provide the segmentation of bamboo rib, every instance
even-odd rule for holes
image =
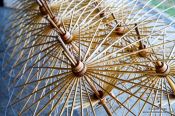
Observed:
[[[7,66],[13,59],[12,68],[14,69],[21,68],[15,75],[10,87],[17,87],[13,89],[15,96],[10,105],[14,107],[19,103],[23,104],[19,113],[19,115],[33,111],[32,115],[43,115],[46,111],[50,115],[65,114],[73,116],[75,110],[80,111],[80,115],[97,115],[97,110],[103,107],[105,112],[109,115],[116,115],[120,112],[124,115],[141,115],[147,108],[151,109],[150,115],[153,115],[153,108],[159,108],[159,114],[162,115],[163,107],[163,98],[167,98],[169,109],[166,113],[173,115],[172,107],[169,96],[173,92],[175,95],[174,82],[174,78],[172,78],[175,73],[174,66],[174,41],[169,34],[174,32],[171,28],[175,21],[166,24],[161,18],[161,14],[151,12],[167,1],[163,0],[151,9],[145,12],[152,0],[147,1],[143,8],[138,7],[140,0],[120,0],[116,2],[111,2],[103,0],[64,0],[58,1],[36,0],[17,0],[16,5],[17,11],[10,19],[11,23],[7,32],[9,38],[5,41],[9,43],[6,52],[12,53],[4,66]],[[160,61],[166,64],[171,70],[167,75],[157,72],[157,67],[156,62]],[[74,67],[80,73],[84,71],[81,76],[77,76],[74,71]],[[145,52],[149,51],[149,55],[142,57],[140,54]],[[161,11],[164,13],[174,7],[172,6]],[[160,99],[160,107],[156,104]],[[104,97],[101,97],[101,90]],[[139,112],[134,112],[136,108]],[[20,92],[16,92],[19,88]],[[96,100],[93,96],[97,96]],[[24,92],[30,92],[27,94]]]

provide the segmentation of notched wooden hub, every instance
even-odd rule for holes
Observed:
[[[169,74],[170,72],[170,67],[165,63],[159,61],[155,64],[157,64],[156,67],[156,73],[161,74],[163,75],[161,76],[165,76]]]
[[[61,22],[55,15],[52,19],[56,26],[59,27],[61,26]],[[54,26],[54,28],[55,28],[55,27]]]
[[[80,61],[79,60],[76,66],[72,66],[72,70],[73,74],[77,77],[81,77],[84,76],[85,72],[86,74],[87,69],[86,65]]]
[[[68,44],[72,42],[72,38],[73,38],[71,34],[67,31],[65,34],[61,35],[62,40],[66,43],[64,44]]]

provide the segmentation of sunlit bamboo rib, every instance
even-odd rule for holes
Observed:
[[[88,7],[90,5],[91,1],[87,4],[87,7],[86,5],[84,9],[77,20],[72,28],[72,30],[74,30],[78,23],[83,14]]]
[[[128,32],[121,37],[120,39],[130,32],[132,29],[136,28],[136,26],[134,26],[134,28],[133,28]],[[118,40],[117,41],[110,45],[105,51],[107,50],[117,42]],[[96,50],[97,51],[93,51],[95,52],[98,51],[99,47],[100,49],[101,43]],[[167,26],[165,27],[168,27],[172,24],[174,23],[172,22]],[[91,57],[88,58],[87,61],[93,56],[92,54]],[[137,26],[138,27],[141,23],[141,21]],[[104,50],[103,52],[98,55],[99,56],[101,54],[103,54]],[[148,18],[150,18],[154,16],[154,15],[150,17]],[[104,43],[104,41],[100,42],[103,43]],[[143,19],[142,23],[144,21]],[[142,40],[141,38],[140,42]],[[166,11],[166,10],[165,9],[165,11]],[[147,19],[146,18],[146,20],[147,20]],[[104,40],[105,40],[105,39],[104,38]],[[94,59],[95,59],[95,58],[94,57]]]
[[[70,91],[69,92],[68,96],[67,97],[63,106],[61,110],[60,115],[62,115],[65,109],[65,107],[67,104],[70,98],[70,96],[74,87],[74,86],[78,84],[78,79],[76,77],[75,81],[72,86]],[[49,113],[50,116],[52,112],[53,111],[55,110],[51,110]],[[71,111],[71,116],[72,116],[72,109]],[[66,92],[66,91],[65,90],[65,92]],[[57,101],[57,103],[58,103],[58,102]],[[53,109],[53,108],[52,107],[52,109]]]
[[[19,94],[20,96],[20,92],[22,95],[22,92],[27,86],[24,85],[24,87],[22,87],[21,91],[20,91],[18,95],[17,93],[16,99],[18,96]],[[30,80],[29,78],[29,80],[25,82],[25,84],[31,80],[33,80],[31,79],[40,71],[38,70],[33,76],[33,77],[32,76]],[[46,74],[47,70],[46,70],[43,75],[44,76]],[[30,72],[31,75],[32,71],[32,69]],[[29,76],[28,79],[30,76],[29,74]],[[39,83],[39,82],[38,81],[38,83]]]
[[[84,27],[91,23],[93,20],[94,19],[98,17],[101,12],[103,12],[107,7],[108,9],[108,5],[102,10],[94,16],[91,18],[92,19],[88,21],[87,20],[87,18],[95,11],[93,10],[97,10],[95,9],[97,8],[99,4],[96,6],[95,7],[95,8],[93,8],[91,12],[90,11],[89,15],[86,16],[88,17],[85,17],[84,21],[81,23],[80,22],[80,25],[82,25],[82,27]],[[81,24],[83,23],[86,22],[87,21],[88,22],[84,24]],[[100,1],[102,2],[103,0]]]
[[[167,80],[175,96],[175,85],[174,80],[173,82],[169,76],[166,76],[166,80]]]
[[[84,62],[90,52],[90,51],[92,44],[93,41],[95,37],[100,26],[101,22],[100,22],[96,30],[92,39],[91,38],[91,42],[89,46],[83,59],[83,63]]]
[[[49,44],[57,42],[55,39],[54,41],[44,42],[46,43],[35,44],[31,46],[25,47],[22,49],[30,49],[34,47],[39,47]]]
[[[155,104],[156,100],[157,99],[159,99],[157,97],[158,93],[157,89],[155,92],[155,96],[153,100],[153,104]],[[159,79],[158,82],[158,89],[161,89],[159,88],[161,83]],[[151,108],[150,115],[152,113],[154,106],[152,106]]]
[[[36,109],[35,109],[34,114],[35,116],[37,109],[38,111],[38,108],[41,102],[39,101],[36,105]],[[41,94],[40,99],[45,93],[46,89],[44,89]],[[46,81],[46,86],[48,81],[49,83],[49,81],[50,80]]]
[[[167,57],[170,58],[173,56],[173,53],[175,49],[175,44],[171,51],[169,56]],[[171,60],[170,59],[167,63],[169,66],[169,64]]]
[[[144,80],[143,80],[137,84],[146,83],[147,83],[151,80],[146,79]],[[129,91],[138,86],[136,85],[135,85],[127,89],[125,90],[128,91]],[[116,97],[116,98],[126,92],[123,91],[114,97]],[[143,88],[141,87],[140,87],[139,90]],[[117,107],[116,110],[118,109]],[[157,91],[159,91],[158,89]]]
[[[6,49],[9,50],[9,49],[17,47],[19,45],[29,39],[29,37],[28,37],[24,39],[19,42],[17,40],[14,46],[14,44],[9,48]],[[38,32],[33,34],[33,36],[38,34],[42,32],[40,31]],[[22,34],[18,37],[16,38],[20,38],[23,34]],[[31,41],[31,42],[35,41],[35,39],[29,41]],[[34,29],[37,30],[39,29]],[[43,26],[42,28],[44,28]],[[29,32],[30,32],[30,31],[29,30]]]
[[[80,79],[79,78],[76,84],[74,95],[74,97],[71,110],[71,116],[73,116],[74,107],[76,98],[77,91],[79,84]]]
[[[44,77],[46,73],[49,69],[46,69],[44,73],[41,77],[40,79]],[[32,80],[32,77],[31,79],[25,82],[25,84],[28,82]],[[39,71],[39,70],[34,74],[36,75]],[[22,88],[23,90],[26,86]],[[55,70],[50,71],[53,72]],[[42,81],[38,82],[39,83]],[[55,63],[56,63],[56,62],[55,61]],[[42,63],[42,65],[43,65],[43,64]],[[41,71],[40,70],[40,72],[41,72]],[[30,78],[30,75],[29,76]]]
[[[22,68],[17,75],[16,75],[14,80],[18,80],[16,79],[19,78],[20,74],[19,76],[20,72],[21,74]],[[29,68],[25,70],[21,76],[27,72],[30,68]],[[37,60],[37,58],[35,61],[36,64]]]
[[[102,100],[99,96],[101,96],[100,95],[96,88],[95,89],[95,85],[92,85],[94,84],[90,81],[88,76],[86,77],[87,76],[84,77],[92,89],[96,95],[98,97],[99,97],[99,98],[100,102],[106,111],[108,115],[112,116],[112,113],[111,113],[109,108],[107,106],[103,98]]]
[[[55,89],[58,89],[56,88],[52,90],[47,93],[42,97],[40,98],[34,103],[28,107],[24,109],[24,110],[20,112],[20,114],[24,112],[34,105],[41,100],[47,95],[51,94]],[[63,86],[60,91],[66,87],[64,86]],[[69,81],[70,83],[70,80]],[[67,84],[68,84],[68,83],[67,82]],[[57,87],[58,87],[58,86],[57,85]]]
[[[72,73],[70,72],[67,72],[63,73],[51,76],[45,78],[41,78],[41,79],[29,82],[25,83],[26,84],[15,86],[17,87],[21,87],[35,83],[47,80],[55,78],[59,78],[62,76],[69,75]],[[65,79],[63,78],[61,78],[61,79]]]
[[[79,83],[80,87],[80,102],[81,106],[80,104],[81,110],[81,116],[83,116],[84,115],[83,110],[83,108],[84,110],[83,105],[82,92],[82,81],[81,78],[79,82],[81,83]]]
[[[92,111],[94,116],[96,116],[95,110],[94,110],[90,96],[87,90],[87,88],[84,81],[85,81],[83,77],[82,82],[83,80],[83,85],[85,88],[86,94],[87,94],[90,105]]]
[[[53,54],[49,54],[50,56],[58,60],[59,60],[64,63],[68,65],[70,65],[70,63],[60,58],[58,57],[60,56],[54,56]],[[62,50],[59,51],[62,52]],[[60,55],[61,55],[61,54],[60,53]]]
[[[141,19],[146,15],[158,7],[166,1],[167,0],[164,0],[158,4],[154,7],[148,11],[143,15],[136,20],[137,23],[140,19]],[[140,11],[142,10],[144,9],[140,9]],[[129,21],[132,22],[134,20]],[[139,14],[139,12],[136,13]],[[135,16],[137,16],[136,14]]]
[[[154,92],[153,91],[152,89],[150,93],[149,92],[149,96],[148,96],[146,101],[149,101],[147,100],[152,96],[150,95]],[[145,101],[144,105],[143,105],[141,110],[139,114],[140,115],[146,105],[146,103]],[[155,83],[154,87],[156,85]],[[162,109],[162,108],[163,107],[159,108]],[[156,83],[157,83],[157,82],[156,81]],[[170,113],[171,113],[171,112],[170,111]]]
[[[31,59],[34,57],[45,51],[44,52],[50,49],[52,50],[57,47],[55,46],[56,44],[52,45],[34,54],[34,55],[31,56],[25,60],[21,62],[18,61],[17,63],[15,63],[15,65],[13,66],[14,68],[20,65]],[[51,49],[52,48],[52,49]]]
[[[143,87],[140,87],[139,89],[133,93],[134,94],[138,93],[140,91],[143,89]],[[123,102],[123,104],[133,97],[132,96],[129,97]],[[139,99],[134,104],[137,104],[141,100]],[[152,79],[148,80],[147,83],[149,83]],[[145,95],[146,90],[144,93],[142,93],[142,95]],[[134,107],[134,105],[130,109],[132,109]],[[119,107],[114,110],[116,111]],[[156,79],[154,79],[154,82]],[[131,88],[128,89],[131,90]],[[142,98],[142,96],[140,96]],[[146,82],[145,82],[146,83]],[[147,89],[146,89],[147,90]],[[128,91],[128,90],[127,90]],[[119,95],[118,95],[119,96]],[[146,102],[145,102],[146,103]],[[129,112],[128,113],[129,113]]]
[[[29,98],[25,101],[27,101],[21,110],[22,112],[25,108],[26,106],[27,108],[27,103],[31,100],[32,96],[28,97]],[[37,90],[39,84],[38,82],[34,90]],[[45,89],[42,91],[43,92]],[[34,100],[33,99],[33,101],[34,101]]]
[[[16,75],[14,80],[18,80],[16,79],[19,78],[20,74],[22,70],[22,68],[20,72],[19,70],[19,73]],[[22,75],[21,73],[21,76],[27,72],[28,71],[30,71],[28,70],[32,68],[30,67],[26,69],[23,73]],[[45,56],[40,59],[40,60],[36,60],[35,62],[32,66],[32,67],[38,62],[41,60],[42,60],[42,58],[45,58]],[[50,59],[50,58],[51,57],[47,58]]]
[[[114,87],[115,88],[121,91],[123,91],[128,94],[132,95],[132,96],[141,100],[147,103],[148,104],[149,104],[157,108],[159,108],[159,107],[153,104],[152,103],[145,100],[129,92],[117,87],[118,86],[112,85],[114,84],[108,83],[108,82],[98,78],[99,80]],[[171,113],[165,110],[164,110],[166,113],[171,114]],[[93,81],[98,85],[94,80]],[[91,78],[90,77],[90,79],[91,79]],[[123,105],[123,104],[122,103],[122,105]]]
[[[111,97],[118,103],[124,107],[134,115],[136,116],[133,112],[129,110],[126,106],[121,103],[119,102],[121,101],[119,101],[110,93],[104,89],[102,89],[104,88],[100,86],[100,85],[91,78],[90,79],[95,83],[97,84],[95,85],[98,85],[104,92],[109,93],[107,94]]]
[[[171,108],[170,99],[169,94],[167,97],[168,99],[168,103],[170,112],[173,113]],[[167,88],[167,84],[165,84],[166,91],[168,91]]]
[[[65,94],[68,90],[71,84],[73,84],[74,86],[75,80],[76,79],[70,79],[73,81],[68,81],[70,82],[65,85],[67,86],[64,86],[58,91],[56,93],[52,98],[52,99],[49,100],[44,106],[45,107],[43,107],[39,110],[40,111],[35,114],[39,115],[51,102],[51,101],[55,100],[53,99],[58,97],[58,94],[60,94],[60,92],[64,90],[65,88],[65,90],[58,100],[57,101],[54,106],[50,111],[49,114],[53,112],[57,105],[60,101],[61,99],[62,101],[62,97],[63,98]],[[66,87],[67,87],[67,88],[66,89]],[[73,87],[72,86],[72,88],[73,88]],[[70,91],[70,93],[71,93],[71,92]]]
[[[151,83],[150,82],[150,86],[154,85],[154,86],[154,88],[157,83],[157,79],[153,79],[155,80]],[[133,109],[135,105],[137,105],[139,103],[140,99],[138,99],[132,106],[130,109]],[[145,94],[147,90],[148,92],[148,89],[147,87],[140,97],[141,97],[142,99]],[[147,97],[146,101],[148,101],[148,100],[150,96],[153,91],[153,88],[149,94],[149,97]],[[140,116],[141,111],[143,110],[141,110],[139,113]],[[147,103],[145,101],[144,105]],[[142,109],[145,108],[144,107],[143,105]],[[128,113],[130,112],[126,113],[126,116]],[[149,83],[151,80],[150,78],[150,80]],[[155,83],[156,84],[154,84],[154,83]]]
[[[87,26],[82,27],[82,31],[77,33],[76,32],[76,36],[78,35],[82,35],[81,42],[80,41],[80,37],[79,40],[76,38],[75,44],[78,48],[77,50],[69,50],[72,54],[74,58],[74,52],[77,56],[76,51],[79,53],[79,57],[81,58],[80,51],[82,54],[82,55],[86,56],[85,59],[84,61],[86,61],[86,58],[92,55],[91,51],[92,52],[95,51],[99,44],[96,42],[100,42],[100,40],[96,39],[96,37],[99,37],[99,35],[98,33],[105,31],[105,29],[100,31],[98,31],[99,29],[97,28],[96,30],[97,25],[103,26],[105,25],[102,18],[98,18],[97,20],[92,20],[98,17],[96,13],[92,13],[91,17],[90,15],[88,16],[87,13],[89,13],[94,10],[91,9],[85,10],[85,16],[81,17],[78,17],[80,9],[83,10],[85,9],[85,6],[89,3],[94,1],[90,0],[90,2],[86,2],[86,5],[83,4],[83,9],[82,7],[77,10],[75,9],[75,5],[73,4],[77,4],[76,1],[77,0],[72,0],[70,4],[65,3],[69,1],[65,1],[64,4],[66,4],[68,5],[63,6],[60,6],[63,11],[59,10],[61,13],[61,14],[63,13],[62,17],[63,17],[65,17],[69,15],[69,13],[73,12],[76,14],[74,15],[73,13],[70,19],[72,20],[71,28],[73,29],[75,27],[75,30],[72,30],[72,32],[75,31],[79,30],[75,19],[79,19],[78,23],[85,23]],[[104,74],[103,71],[104,69],[106,76],[103,77],[107,77],[110,76],[111,78],[117,69],[118,71],[117,66],[121,67],[121,71],[120,69],[119,72],[124,71],[124,73],[129,72],[130,72],[129,69],[133,69],[138,71],[139,73],[141,69],[137,68],[136,66],[142,67],[143,70],[145,66],[141,64],[141,61],[143,61],[143,64],[147,63],[148,64],[152,64],[153,61],[157,61],[159,60],[155,58],[153,58],[153,60],[151,58],[147,59],[140,58],[135,55],[131,53],[130,55],[130,52],[128,56],[129,56],[126,60],[124,59],[126,62],[126,63],[122,62],[118,62],[118,60],[116,59],[108,59],[112,61],[111,62],[109,61],[108,63],[107,59],[109,58],[103,59],[107,62],[100,62],[104,60],[100,60],[96,62],[87,63],[87,65],[89,65],[88,69],[86,74],[93,74],[93,71],[91,70],[95,69],[95,72],[100,74]],[[47,58],[41,56],[38,60],[36,60],[34,64],[32,63],[33,65],[30,70],[31,72],[35,69],[37,69],[41,71],[37,71],[37,80],[41,80],[41,81],[36,82],[38,85],[41,82],[49,81],[49,79],[52,83],[52,80],[56,80],[56,78],[47,79],[42,80],[41,76],[39,76],[39,73],[41,73],[45,70],[49,69],[51,70],[55,70],[57,72],[56,68],[53,67],[58,67],[57,69],[65,70],[66,72],[66,69],[69,70],[71,69],[69,62],[71,58],[68,55],[64,55],[64,59],[62,61],[62,57],[57,55],[57,53],[61,53],[61,50],[57,51],[55,51],[52,53],[47,53],[49,52],[49,50],[45,53],[43,52],[43,54],[47,54],[47,55],[49,54],[49,57],[51,57],[54,59]],[[84,88],[81,88],[83,92],[81,92],[81,97],[80,99],[81,103],[76,103],[74,104],[74,100],[75,100],[77,96],[76,93],[75,88],[76,90],[78,85],[82,81],[84,83],[84,79],[80,79],[80,82],[77,82],[77,86],[72,87],[72,92],[69,92],[73,94],[74,92],[74,98],[73,103],[72,100],[67,97],[66,96],[68,95],[66,93],[65,95],[66,99],[67,98],[67,101],[71,100],[70,103],[71,101],[73,105],[71,111],[71,115],[75,107],[73,106],[79,104],[81,104],[81,113],[83,113],[83,109],[87,109],[86,108],[84,104],[87,102],[87,98],[84,102],[85,97],[89,97],[89,106],[91,106],[92,111],[95,115],[95,110],[97,109],[93,109],[94,107],[94,105],[92,99],[89,95],[90,92],[93,92],[92,90],[90,91],[90,88],[88,84],[86,82],[86,85],[84,84],[84,87],[87,88],[86,94],[85,96],[84,90],[85,92]],[[128,76],[127,80],[129,80],[131,82],[137,81],[137,78],[139,82],[132,83],[132,86],[134,88],[138,88],[147,90],[150,88],[146,86],[145,87],[142,85],[146,84],[147,81],[149,81],[149,75],[147,75],[141,76],[143,75],[136,76],[138,75],[133,72],[135,71],[130,71],[132,72],[128,74],[131,76],[129,76],[126,74]],[[122,4],[124,5],[118,3],[119,5],[117,11],[121,16],[117,17],[117,18],[121,19],[121,23],[128,19],[128,21],[133,20],[139,20],[139,16],[142,15],[142,9],[137,11],[134,10],[136,8],[132,8],[135,13],[130,12],[134,15],[135,15],[135,18],[132,19],[127,17],[128,14],[126,13],[125,15],[125,11],[124,8],[126,8],[131,5],[133,4],[130,4],[136,2],[137,4],[136,0],[135,1],[131,1],[129,5],[127,4]],[[95,75],[92,75],[96,77],[92,78],[97,83],[103,88],[105,87],[101,85],[106,85],[106,83],[104,81],[109,81],[108,82],[110,86],[111,82],[106,79],[108,78],[101,78],[101,77],[94,74]],[[129,35],[131,34],[127,34],[128,38],[127,37],[123,39],[124,43],[123,45],[119,46],[119,49],[128,44],[135,40],[134,37],[134,32],[131,33],[132,36]],[[50,59],[50,61],[49,62],[53,60],[56,62],[60,63],[60,62],[65,64],[59,66],[47,63],[51,66],[47,66],[47,64],[42,66],[41,67],[39,62],[43,62],[43,65],[44,63],[44,61],[48,61],[48,59]],[[112,84],[119,87],[121,85],[124,91],[126,89],[127,91],[127,84],[131,84],[125,81],[120,81],[122,82],[117,83],[117,86],[116,84]],[[124,50],[120,52],[118,52],[120,59],[126,57],[126,56],[124,55],[128,53],[126,52]],[[101,56],[104,56],[110,54],[112,52],[114,52],[117,47],[115,48],[111,47],[110,49],[111,51],[106,52]],[[106,42],[104,42],[105,46],[103,45],[101,46],[99,50],[107,47],[110,46],[110,43]],[[142,30],[143,33],[151,33],[151,31],[147,30],[147,28],[142,27],[141,28],[146,30]],[[55,106],[55,100],[54,100],[50,102],[52,105],[51,110],[55,107],[53,106],[57,107],[59,105]],[[63,107],[61,112],[64,112],[64,108],[65,109],[69,107],[67,103],[64,101],[65,104],[63,105],[66,107]],[[103,40],[107,35],[105,34],[101,34],[101,37],[99,39]],[[94,37],[95,39],[94,39],[95,41],[92,40],[92,38],[89,42],[87,41],[86,40],[89,35],[90,38]],[[57,77],[61,79],[65,78],[67,81],[66,76],[67,78],[66,74],[64,75]],[[113,77],[117,78],[115,80],[119,78],[120,79],[124,80],[123,77],[124,76],[126,75],[122,74],[123,76],[120,77],[114,76]],[[86,22],[80,21],[85,17],[89,17],[90,18],[86,20]],[[86,28],[88,31],[88,27],[91,27],[87,24],[90,24],[91,26],[92,28],[89,28],[89,30],[92,29],[92,32],[90,31],[86,33]],[[65,21],[66,22],[62,25],[67,25],[64,28],[68,26],[70,22],[66,21]],[[161,88],[159,88],[155,91],[163,92]],[[37,94],[33,94],[32,97],[34,97],[33,103],[35,100],[35,98]],[[104,79],[106,80],[102,81],[100,80],[96,80],[95,78]],[[41,41],[40,41],[41,43],[39,44],[41,44],[48,41],[47,40]],[[143,103],[148,104],[149,100],[148,99]],[[67,59],[69,59],[68,63],[67,61],[66,63],[65,59],[66,61],[65,56],[67,56]],[[156,77],[160,75],[158,75],[156,74],[153,78],[153,79],[158,78]],[[31,95],[29,99],[26,99],[27,102],[24,104],[26,105],[31,97]],[[151,46],[150,49],[154,48],[153,45],[150,44],[149,46]],[[117,19],[114,20],[109,20],[109,22],[111,21],[112,24],[112,21],[117,21]],[[146,22],[145,20],[145,23],[139,24],[143,26],[144,26]],[[94,35],[93,31],[95,32],[97,30],[97,36],[96,34]],[[154,54],[156,56],[162,54],[155,53],[157,54],[151,53]],[[34,57],[28,60],[28,61],[32,61],[34,58]],[[127,94],[128,94],[132,93],[130,89]],[[73,47],[68,45],[68,48],[70,49]],[[60,83],[63,81],[59,81],[61,86],[65,85]],[[154,88],[153,86],[150,90],[156,90]],[[130,107],[125,104],[122,104],[125,106],[129,108]],[[165,45],[164,41],[160,46]],[[165,58],[167,62],[170,58]],[[58,111],[59,110],[55,109],[56,110],[55,113],[58,113]],[[105,18],[109,18],[107,16],[109,13],[105,16]],[[32,42],[31,45],[37,45],[37,43],[32,44]],[[24,70],[26,70],[24,67],[20,72]],[[120,100],[114,102],[117,102],[115,103],[121,102]],[[122,2],[128,3],[127,2],[127,0],[126,0]],[[92,58],[93,61],[94,56],[95,58],[96,53]],[[142,109],[140,110],[140,114],[141,112],[144,107],[142,107]],[[155,34],[151,36],[159,36]],[[21,57],[21,58],[25,59],[25,56]],[[64,72],[60,71],[62,72],[58,74],[63,74]],[[68,74],[71,74],[73,72],[68,72]],[[107,33],[112,30],[110,29],[109,29]],[[69,76],[74,78],[74,75]],[[148,94],[145,92],[141,93],[144,94]],[[16,39],[19,41],[20,41],[20,38]],[[39,47],[38,48],[42,50],[41,47],[43,46]],[[132,62],[134,63],[129,63],[127,64],[127,62]],[[132,64],[135,66],[130,66],[130,64]],[[29,85],[31,85],[35,83],[35,82],[30,84]],[[87,36],[84,36],[84,34],[87,34]],[[24,47],[28,47],[29,44]],[[89,47],[88,45],[92,46],[94,47]],[[85,52],[85,50],[89,51],[87,52],[89,53]],[[101,65],[107,65],[106,67]],[[26,77],[29,78],[31,78],[31,76]],[[16,47],[16,52],[17,50],[18,47]],[[116,65],[112,66],[113,63]],[[121,0],[118,2],[121,2],[123,1]],[[120,13],[118,9],[122,10],[120,11]],[[31,81],[33,80],[29,81],[27,82],[33,82]],[[27,86],[29,84],[25,85],[23,86]],[[132,109],[128,109],[131,111],[132,111]],[[116,96],[114,96],[116,99],[117,94]],[[51,99],[51,96],[48,98]],[[138,101],[142,101],[143,97],[141,100]],[[105,8],[101,10],[105,10]],[[79,49],[83,49],[82,51]],[[49,76],[53,76],[55,75],[51,75]],[[126,113],[125,111],[122,113]],[[30,16],[30,12],[29,15],[27,16]],[[112,41],[115,41],[115,37],[114,40]],[[39,110],[38,108],[36,111]],[[82,3],[84,2],[82,1],[81,1]],[[60,4],[64,5],[63,4],[63,3]],[[63,18],[63,22],[64,20],[64,18]],[[147,41],[147,39],[144,40]],[[22,44],[24,43],[22,42],[21,42]],[[34,54],[33,52],[32,56]],[[86,53],[88,54],[86,55],[85,53]],[[27,62],[26,63],[23,64],[27,64]],[[37,88],[37,86],[34,87]],[[44,92],[44,90],[41,91]],[[39,100],[38,104],[40,102]],[[147,27],[149,24],[148,22],[148,24]],[[92,25],[94,26],[93,28]],[[29,41],[24,41],[27,42]],[[81,48],[80,46],[81,43]],[[117,57],[119,56],[114,56]],[[165,59],[161,60],[162,61]],[[139,65],[136,64],[138,63]],[[132,75],[130,74],[133,73]],[[143,79],[142,81],[140,80]],[[76,85],[75,82],[74,84]],[[155,105],[154,102],[153,104]],[[152,103],[151,105],[153,106]],[[75,3],[73,3],[74,1]],[[73,18],[74,16],[74,20]],[[155,27],[154,25],[153,27]],[[151,27],[150,29],[152,29]],[[69,30],[71,31],[71,29]],[[148,34],[144,34],[146,35]],[[172,43],[171,41],[170,43]],[[159,48],[158,46],[157,48]],[[41,54],[38,55],[41,55],[42,53]],[[112,62],[113,60],[114,62]],[[21,87],[23,87],[22,85]],[[75,89],[73,89],[74,87]],[[54,112],[54,110],[52,111]],[[48,8],[48,5],[47,6]],[[158,19],[157,20],[158,22]],[[97,23],[94,23],[95,22]],[[75,22],[75,25],[74,24]],[[30,39],[29,40],[30,42]],[[61,49],[61,46],[60,47]],[[168,52],[167,53],[168,55]],[[98,53],[97,54],[98,56]],[[172,59],[173,61],[173,58]],[[95,63],[97,64],[94,64]],[[136,84],[137,83],[139,84]],[[55,85],[56,87],[56,84]],[[141,85],[143,86],[140,86]],[[51,87],[50,88],[51,90]],[[106,88],[105,89],[106,91]],[[55,91],[54,92],[55,94]]]
[[[97,61],[94,61],[94,62],[90,62],[90,63],[94,63],[97,62],[98,60],[101,60],[111,56],[116,53],[122,50],[124,50],[126,48],[137,43],[137,42],[140,42],[142,40],[146,38],[143,38],[132,43],[132,44],[127,45],[126,47],[124,47],[108,55],[103,57],[103,58],[97,60]],[[95,58],[92,58],[94,59],[99,56],[105,52],[109,49],[109,47],[107,49],[100,53],[100,54],[98,54],[98,56],[96,56]],[[145,50],[145,49],[142,49],[135,52],[131,53],[132,55],[133,53],[138,53],[138,51],[142,51]],[[157,45],[156,46],[151,46],[151,47],[147,48],[146,49],[149,49],[149,48],[154,48],[154,47],[157,47]],[[170,42],[167,42],[165,43],[166,44],[166,43],[170,43]],[[159,44],[160,46],[161,44]],[[171,41],[172,42],[172,41]],[[163,43],[162,43],[163,44]],[[111,46],[111,45],[110,46]]]
[[[39,92],[48,87],[53,86],[53,84],[55,84],[62,80],[63,80],[62,85],[63,84],[66,83],[72,79],[69,80],[70,76],[69,74],[67,77],[66,75],[67,79],[65,79],[65,81],[63,77],[62,79],[49,84],[48,85],[41,88],[35,91],[34,91],[30,94],[12,103],[12,105],[13,105],[29,97],[38,92]],[[53,91],[59,86],[61,85],[59,85],[57,86],[53,89]],[[51,92],[46,93],[46,95],[49,94],[51,94],[52,90]]]
[[[111,13],[108,14],[103,17],[99,19],[96,22],[92,23],[89,26],[90,27],[95,24],[101,21],[101,20],[104,20],[107,17],[111,15]],[[117,13],[118,12],[118,10],[115,10],[115,12],[112,13]],[[116,20],[116,19],[113,19],[113,20]],[[87,25],[86,26],[87,26]],[[86,28],[87,28],[87,27]]]
[[[89,66],[89,69],[95,69],[108,67],[109,68],[120,66],[125,66],[134,65],[132,64],[137,65],[141,65],[143,63],[144,66],[144,62],[146,64],[147,62],[147,64],[151,62],[149,61],[144,61],[140,62],[142,61],[138,62],[134,62],[130,63],[129,62],[127,63],[115,64],[111,65],[113,64],[109,65],[102,66],[104,65],[96,66]],[[159,61],[163,61],[164,60],[150,60],[153,62]],[[167,59],[165,61],[173,60],[175,59]]]
[[[109,82],[105,81],[105,80],[100,79],[99,77],[94,77],[105,83],[104,82],[110,85]],[[111,84],[112,86],[115,86],[117,89],[118,87],[116,87],[115,85]],[[125,90],[123,90],[125,92],[129,94],[129,92],[126,92]],[[135,86],[137,86],[139,84],[137,83]],[[92,74],[89,74],[89,75],[94,76]],[[149,87],[153,89],[155,88]],[[145,87],[145,86],[142,86]],[[137,98],[137,97],[135,96]],[[146,80],[146,79],[145,79]],[[156,89],[156,88],[155,89]],[[121,89],[120,89],[121,90]],[[131,93],[130,93],[131,94]]]
[[[66,45],[65,44],[63,41],[60,37],[57,37],[58,40],[59,40],[60,43],[61,43],[61,46],[63,47],[64,50],[65,50],[66,54],[72,59],[70,62],[74,65],[76,64],[76,61],[72,55],[71,54],[67,49]],[[47,12],[51,13],[49,15],[50,15],[50,18],[47,18],[51,22],[51,24],[53,24],[55,28],[56,27],[59,30],[59,28],[57,27],[56,23],[52,20],[54,18],[54,16],[51,10],[49,9],[48,4],[46,4],[46,1],[45,4],[40,1],[42,3],[43,7],[45,7],[46,10],[49,10]],[[51,19],[50,18],[51,18]],[[61,33],[62,33],[62,32]],[[63,32],[64,33],[64,32]]]
[[[162,109],[162,103],[163,93],[161,91],[160,102],[160,106]],[[163,80],[161,80],[161,89],[163,89]],[[161,116],[162,114],[162,110],[160,108],[159,112],[160,110],[159,114],[160,113]]]
[[[91,73],[87,73],[90,74],[88,75],[95,76],[94,74],[99,75],[99,76],[99,77],[94,77],[98,79],[100,78],[101,75],[102,77],[106,77],[116,80],[121,81],[123,83],[129,83],[137,85],[135,86],[140,86],[145,88],[149,88],[152,89],[162,91],[160,90],[159,89],[148,86],[138,83],[133,82],[129,80],[125,80],[117,78],[110,76],[97,73],[92,72],[92,75]],[[148,80],[146,79],[143,80],[144,83],[144,80]],[[136,80],[136,79],[135,78],[135,80]],[[133,85],[133,87],[134,87],[134,86]],[[164,90],[164,92],[165,92],[165,91]]]
[[[126,55],[121,56],[111,59],[103,61],[103,63],[115,60],[126,57],[127,56],[128,56],[139,53],[140,52],[146,50],[144,49],[140,49],[142,50],[135,51]],[[97,62],[99,66],[100,63],[96,61],[98,61],[106,58],[107,57],[111,56],[111,54],[110,54],[106,56],[104,56],[104,57],[93,62],[90,64],[94,63],[92,64],[97,64]],[[163,43],[149,47],[145,48],[147,49],[150,49],[155,48],[162,45]],[[172,42],[174,42],[174,40],[164,43],[167,44]],[[112,53],[113,54],[119,51],[119,50]],[[140,41],[140,40],[139,39],[139,41]],[[137,42],[136,41],[136,43],[137,43]],[[127,47],[128,47],[128,46],[127,45]],[[123,48],[122,49],[123,51]],[[120,50],[121,50],[121,49],[120,48]],[[91,64],[91,66],[92,66],[92,65]]]

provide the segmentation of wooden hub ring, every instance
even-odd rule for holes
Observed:
[[[54,16],[54,18],[52,19],[56,25],[56,26],[60,27],[61,23],[61,21]]]
[[[68,44],[72,42],[72,35],[67,31],[65,34],[61,35],[62,40],[66,43],[64,44]]]
[[[76,66],[72,66],[72,70],[73,74],[77,77],[81,77],[86,73],[87,69],[86,65],[80,61],[79,60]]]
[[[158,64],[156,67],[156,73],[163,74],[163,76],[168,75],[170,72],[170,67],[165,63],[159,61],[157,64]]]

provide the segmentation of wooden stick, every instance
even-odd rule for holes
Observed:
[[[98,96],[100,96],[100,94],[96,89],[95,85],[89,80],[90,79],[85,76],[85,78],[88,83],[94,92],[97,97],[99,97],[100,100],[101,105],[102,104],[108,115],[112,116],[112,114],[107,106],[106,102],[105,101],[103,97],[103,99]]]
[[[172,80],[172,78],[171,80],[169,76],[166,76],[166,78],[175,96],[175,84]]]

